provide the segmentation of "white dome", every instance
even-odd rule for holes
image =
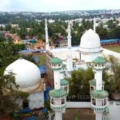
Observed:
[[[23,91],[27,91],[35,89],[38,87],[39,87],[40,80],[41,76],[39,68],[34,64],[33,63],[28,61],[24,59],[19,59],[17,60],[11,64],[5,69],[4,74],[9,74],[11,72],[15,74],[16,85],[17,84],[19,85],[19,89]]]
[[[80,49],[81,52],[98,52],[102,50],[100,42],[100,39],[97,33],[96,33],[91,29],[89,29],[89,30],[85,32],[81,38]]]

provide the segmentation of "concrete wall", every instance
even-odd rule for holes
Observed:
[[[109,112],[108,116],[109,120],[120,120],[120,101],[118,102],[112,101],[110,102],[109,100],[108,109],[109,107]]]
[[[67,108],[91,108],[91,103],[89,102],[67,102]]]
[[[105,116],[104,119],[107,120],[120,120],[120,101],[118,102],[113,101],[109,101],[108,104],[109,112],[108,116]],[[91,108],[91,103],[89,102],[67,102],[67,108]]]
[[[107,49],[103,49],[103,55],[106,57],[111,56],[111,55],[119,59],[120,59],[120,53],[115,52]]]

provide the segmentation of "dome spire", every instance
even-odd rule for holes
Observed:
[[[96,31],[96,18],[94,16],[93,23],[93,29],[95,33]]]
[[[67,64],[67,69],[68,71],[72,71],[73,69],[72,57],[71,44],[71,24],[69,20],[68,27],[68,38],[67,36],[68,40],[68,51]]]
[[[48,34],[48,30],[47,19],[45,19],[45,33],[46,45],[46,51],[49,50],[49,43]]]
[[[67,36],[68,40],[68,47],[71,48],[71,25],[69,21],[68,26],[68,38]]]

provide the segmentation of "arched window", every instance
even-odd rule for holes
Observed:
[[[96,102],[94,98],[92,100],[92,104],[95,105],[96,105]]]
[[[51,103],[54,104],[54,101],[52,97]]]
[[[67,86],[66,87],[65,85],[64,90],[67,91]]]
[[[106,105],[106,99],[104,99],[104,105]]]
[[[63,99],[65,98],[61,99],[61,104],[65,104],[65,99]]]
[[[95,89],[93,88],[95,87],[91,86],[91,91]]]

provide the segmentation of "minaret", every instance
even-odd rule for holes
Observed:
[[[62,64],[62,67],[60,73],[60,79],[64,79],[65,78],[66,66],[65,64]]]
[[[48,28],[47,23],[47,19],[45,19],[45,33],[46,45],[46,51],[49,50],[49,45],[48,32]]]
[[[62,66],[62,60],[58,59],[60,58],[54,57],[51,61],[51,65],[52,69],[54,72],[54,89],[49,92],[50,98],[50,105],[52,110],[55,111],[55,120],[62,120],[62,112],[64,112],[66,108],[66,100],[67,92],[65,90],[61,89],[60,82],[60,73]]]
[[[95,80],[92,82],[90,83],[95,83],[92,85],[95,85],[95,89],[91,90],[90,95],[91,93],[91,105],[94,110],[96,114],[96,120],[103,120],[103,112],[105,112],[107,108],[108,98],[108,92],[104,90],[103,89],[102,73],[104,68],[105,70],[105,64],[106,62],[104,58],[102,57],[97,57],[93,62],[93,66],[95,73]]]
[[[65,79],[65,77],[66,65],[64,64],[62,64],[62,67],[60,73],[60,81],[61,89],[65,90],[68,94],[69,92],[69,84],[68,80]]]
[[[67,63],[67,69],[68,71],[72,71],[73,69],[72,55],[71,44],[71,25],[69,21],[68,26],[68,38],[67,36],[68,40],[68,50]]]
[[[96,18],[94,16],[93,23],[93,29],[95,33],[96,31]]]

